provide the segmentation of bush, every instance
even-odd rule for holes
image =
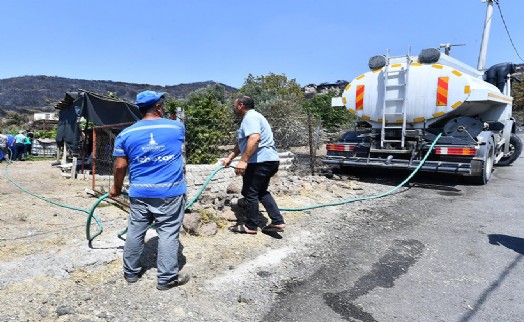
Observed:
[[[312,99],[308,100],[304,103],[304,108],[313,115],[321,120],[322,126],[328,130],[335,130],[341,127],[348,127],[358,119],[344,107],[331,107],[331,99],[337,95],[337,93],[331,90],[330,92],[313,96]]]
[[[217,84],[190,93],[185,100],[171,100],[167,102],[167,108],[171,113],[175,113],[177,108],[181,107],[184,112],[185,116],[183,121],[186,128],[186,143],[185,148],[187,164],[208,164],[215,163],[224,152],[218,148],[222,145],[231,141],[233,124],[234,117],[232,111],[229,107],[230,101],[223,86]]]

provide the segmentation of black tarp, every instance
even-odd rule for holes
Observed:
[[[80,140],[80,134],[82,130],[79,125],[78,120],[82,117],[97,126],[118,124],[138,121],[141,117],[138,107],[131,103],[116,99],[99,95],[88,91],[80,91],[76,92],[67,92],[64,99],[54,107],[59,110],[59,119],[56,140],[58,145],[60,146],[66,143],[71,151],[76,151]]]

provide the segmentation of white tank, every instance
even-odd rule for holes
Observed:
[[[345,89],[342,95],[342,102],[350,112],[367,121],[375,128],[380,128],[382,124],[382,118],[386,118],[386,123],[402,123],[403,112],[405,112],[407,128],[421,128],[437,121],[444,117],[455,116],[478,116],[493,120],[503,120],[508,119],[511,109],[505,108],[512,103],[512,98],[501,93],[497,87],[482,80],[482,74],[475,69],[447,55],[441,55],[438,61],[432,64],[424,64],[418,63],[418,56],[392,58],[387,68],[387,80],[385,80],[386,67],[366,73],[355,78]],[[385,91],[385,82],[388,86]]]

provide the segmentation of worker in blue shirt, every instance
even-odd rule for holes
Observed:
[[[189,275],[180,273],[178,264],[179,232],[184,214],[186,184],[184,180],[182,148],[185,137],[185,128],[181,122],[164,118],[164,93],[147,90],[138,94],[135,102],[143,116],[140,121],[122,131],[116,138],[113,154],[116,158],[114,168],[114,183],[110,190],[110,197],[120,196],[127,170],[129,170],[129,187],[130,209],[127,234],[124,250],[123,261],[124,277],[129,284],[139,280],[143,272],[140,262],[140,258],[144,245],[145,233],[154,220],[158,237],[157,276],[157,290],[166,290],[188,282]]]

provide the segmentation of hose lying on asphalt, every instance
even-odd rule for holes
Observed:
[[[100,203],[109,196],[109,194],[105,194],[98,198],[93,205],[90,210],[88,210],[72,206],[65,205],[40,196],[29,191],[10,178],[8,172],[9,161],[5,171],[5,175],[8,180],[21,190],[26,193],[40,199],[55,205],[69,209],[83,212],[88,214],[86,222],[86,238],[91,246],[93,240],[103,232],[103,227],[101,222],[94,212]],[[355,198],[329,203],[319,204],[305,207],[293,208],[278,208],[282,211],[304,211],[324,207],[340,205],[357,201],[371,200],[387,196],[387,195],[391,194],[403,186],[420,170],[436,144],[442,135],[441,132],[436,138],[421,161],[408,177],[398,185],[391,189],[383,193],[371,196]],[[220,166],[210,174],[200,189],[190,201],[186,205],[184,210],[187,210],[200,196],[214,176],[221,170],[225,168]],[[94,219],[99,229],[92,235],[90,231],[92,218]],[[119,238],[127,232],[127,227],[117,233]]]

